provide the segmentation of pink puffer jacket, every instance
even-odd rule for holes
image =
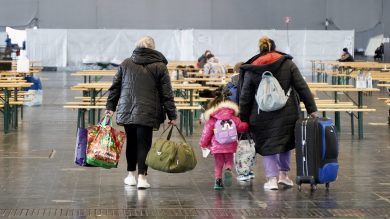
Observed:
[[[238,106],[233,102],[229,101],[225,101],[212,108],[208,109],[205,113],[206,122],[204,126],[199,144],[200,146],[205,148],[209,148],[212,154],[225,153],[235,153],[237,148],[237,142],[233,142],[228,144],[221,144],[216,141],[214,135],[214,125],[218,119],[223,120],[227,120],[231,119],[235,123],[236,127],[238,133],[242,133],[247,132],[248,128],[248,124],[246,122],[242,122],[237,116],[238,112]]]

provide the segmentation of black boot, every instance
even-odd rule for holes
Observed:
[[[222,181],[223,180],[219,178],[215,180],[215,182],[214,189],[217,190],[222,190],[224,187]]]

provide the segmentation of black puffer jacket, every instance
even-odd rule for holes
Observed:
[[[118,71],[113,80],[113,84],[110,88],[106,108],[108,110],[116,111],[117,115],[116,120],[119,125],[135,124],[158,128],[165,118],[165,111],[171,121],[177,118],[176,111],[170,79],[166,65],[168,60],[158,51],[146,48],[138,48],[133,51],[132,56],[124,61],[119,67]]]
[[[244,76],[243,81],[241,81],[242,87],[240,91],[239,103],[240,109],[240,116],[243,121],[249,122],[250,126],[250,131],[255,140],[257,153],[265,156],[285,152],[295,148],[294,128],[295,124],[299,117],[300,108],[299,107],[299,99],[303,100],[308,113],[317,111],[316,105],[307,84],[303,78],[297,67],[292,61],[292,57],[284,54],[281,58],[269,64],[261,65],[254,65],[250,64],[257,56],[251,59],[245,64],[241,65],[241,72]],[[271,71],[286,93],[291,86],[293,90],[284,108],[270,112],[265,112],[261,111],[258,115],[258,105],[255,99],[255,95],[261,80],[263,71]]]

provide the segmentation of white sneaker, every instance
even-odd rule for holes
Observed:
[[[140,179],[139,177],[137,187],[139,189],[146,189],[150,188],[150,184],[148,183],[146,179]]]
[[[269,179],[268,177],[268,181],[264,184],[264,189],[269,190],[278,190],[278,182],[276,177],[270,177]]]
[[[250,171],[249,175],[250,179],[254,179],[255,177],[255,175],[253,171]]]
[[[248,175],[238,175],[237,178],[238,181],[248,181],[250,178],[250,176]]]
[[[278,184],[280,184],[284,186],[285,187],[292,187],[294,185],[293,181],[289,178],[287,174],[289,172],[285,171],[280,171],[279,173],[279,177]]]
[[[137,184],[136,180],[134,176],[129,174],[124,180],[124,184],[131,186],[136,186]]]

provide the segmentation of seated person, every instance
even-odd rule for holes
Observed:
[[[212,53],[211,52],[210,50],[206,50],[202,56],[198,58],[198,60],[197,67],[199,68],[203,68],[206,63],[207,63],[207,59],[206,56]]]
[[[337,60],[340,62],[353,62],[354,60],[353,56],[349,53],[347,48],[343,48],[343,52],[340,59]]]
[[[207,58],[207,62],[204,66],[204,74],[210,74],[210,76],[215,77],[220,77],[224,78],[226,74],[226,71],[223,65],[219,63],[218,59],[213,56],[215,55],[209,54],[205,57]],[[216,76],[211,76],[214,75]]]
[[[378,59],[382,60],[383,59],[384,49],[384,45],[382,42],[381,44],[375,51],[375,53],[374,60]]]
[[[233,69],[234,71],[234,73],[231,77],[231,81],[227,83],[227,84],[224,89],[228,89],[230,91],[229,100],[230,100],[236,103],[238,102],[237,99],[237,91],[239,78],[239,74],[240,68],[243,63],[244,62],[240,62],[236,64]]]

